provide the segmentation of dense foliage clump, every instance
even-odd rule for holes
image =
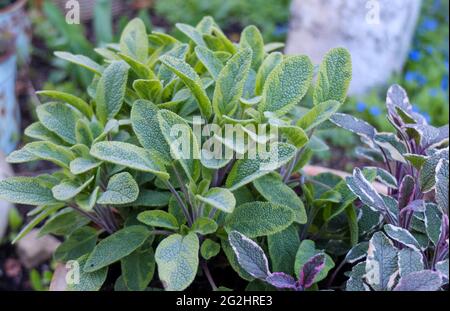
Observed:
[[[429,289],[439,289],[446,281],[444,264],[448,257],[448,202],[442,190],[448,188],[448,177],[442,177],[448,164],[448,128],[433,128],[411,110],[402,88],[393,86],[388,97],[389,117],[398,130],[396,134],[380,133],[364,122],[337,112],[344,102],[351,77],[351,59],[346,49],[336,48],[327,53],[316,72],[308,56],[286,56],[276,50],[282,47],[278,44],[265,44],[259,30],[252,25],[244,29],[237,44],[229,40],[211,17],[204,17],[197,26],[176,24],[186,39],[181,41],[169,35],[157,32],[148,33],[141,19],[133,19],[125,28],[118,43],[94,50],[104,59],[99,63],[86,56],[57,51],[56,56],[92,71],[94,78],[86,90],[89,100],[58,91],[40,91],[38,95],[52,100],[36,107],[37,120],[24,131],[34,141],[9,155],[8,162],[50,161],[59,168],[54,173],[30,177],[12,177],[0,182],[0,198],[16,203],[36,206],[28,215],[33,217],[16,238],[16,242],[43,221],[40,233],[62,236],[64,241],[55,253],[55,260],[62,262],[76,261],[80,267],[80,281],[68,284],[72,290],[100,290],[113,268],[120,266],[120,276],[114,279],[116,290],[140,290],[162,287],[168,290],[183,290],[201,280],[207,280],[213,290],[225,289],[228,280],[218,279],[214,272],[220,264],[248,282],[247,290],[280,288],[296,290],[317,290],[325,279],[330,285],[344,263],[358,263],[350,273],[347,289],[384,289],[423,288],[410,280],[430,278]],[[327,173],[312,177],[305,175],[303,169],[315,151],[323,149],[324,142],[315,135],[316,128],[330,125],[330,120],[361,135],[371,149],[361,149],[361,154],[384,159],[386,168],[355,169],[354,175],[346,179]],[[410,277],[401,265],[402,253],[411,257],[422,255]],[[387,184],[389,196],[380,194],[371,186],[375,179]],[[313,107],[306,109],[302,100],[308,92],[312,95]],[[344,257],[343,263],[329,276],[337,261]],[[423,195],[436,189],[436,196]]]

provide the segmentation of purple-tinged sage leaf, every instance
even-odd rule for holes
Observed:
[[[357,147],[356,146],[355,153],[358,157],[362,157],[369,160],[373,162],[383,162],[384,160],[382,153],[379,151],[374,149],[361,147]]]
[[[416,251],[420,251],[421,249],[420,245],[418,242],[410,232],[405,229],[389,224],[388,224],[384,226],[384,229],[387,235],[392,239]]]
[[[355,168],[353,175],[346,178],[347,184],[349,188],[362,202],[373,210],[380,212],[384,214],[387,213],[388,208],[385,203],[383,199],[377,192],[370,182],[365,178],[363,174],[359,168]]]
[[[336,125],[352,132],[362,137],[367,140],[370,146],[374,146],[372,142],[377,132],[375,128],[371,125],[364,121],[356,118],[347,114],[340,113],[336,113],[329,119]]]
[[[444,259],[439,257],[442,257],[443,254],[448,254],[449,246],[449,220],[448,215],[444,214],[443,214],[441,222],[439,241],[437,247],[439,251],[438,257],[439,261],[440,260]]]
[[[396,199],[391,196],[380,194],[387,208],[388,219],[390,223],[397,224],[399,219],[399,214],[398,203]]]
[[[449,204],[448,196],[449,192],[449,160],[441,159],[438,163],[436,168],[435,185],[436,183],[435,191],[435,195],[436,201],[440,209],[448,214]]]
[[[397,115],[397,108],[402,109],[406,113],[411,114],[413,111],[407,94],[405,90],[400,86],[394,83],[388,90],[386,100],[386,106],[390,115]]]
[[[412,199],[414,195],[415,187],[415,181],[413,177],[409,175],[405,175],[400,183],[398,199],[398,203],[399,209],[401,209],[407,206]]]
[[[292,276],[282,272],[275,272],[273,273],[272,273],[267,277],[265,281],[273,286],[277,288],[290,289],[297,289],[295,280]]]
[[[311,287],[314,283],[316,276],[322,271],[325,266],[325,255],[322,253],[314,256],[309,259],[303,266],[299,273],[299,285],[303,288],[307,288]]]
[[[407,153],[406,154],[405,152],[404,157],[412,166],[418,170],[420,170],[424,164],[428,157],[426,155],[422,155]]]
[[[257,243],[236,231],[231,231],[228,236],[231,245],[237,257],[239,263],[244,270],[252,276],[263,280],[267,278],[270,274],[267,257],[266,256],[261,248]]]
[[[436,263],[436,271],[439,272],[444,283],[447,284],[449,281],[449,259],[447,259]]]
[[[413,272],[401,278],[398,284],[393,291],[438,291],[442,284],[442,281],[439,273],[435,271],[429,270],[421,270],[423,271]]]
[[[374,170],[376,173],[376,179],[388,187],[393,189],[397,189],[398,187],[398,183],[395,177],[390,173],[384,169],[377,167],[366,167],[363,169]]]
[[[432,148],[440,146],[449,141],[449,126],[447,125],[437,128],[427,124],[413,124],[411,125],[406,125],[405,127],[412,129],[417,132],[420,139],[420,146],[424,149]]]
[[[426,207],[425,202],[424,200],[415,200],[411,202],[406,206],[406,208],[407,210],[415,212],[420,212],[420,213],[424,212]]]
[[[420,172],[419,180],[422,193],[423,192],[429,192],[435,188],[436,174],[436,168],[440,160],[443,159],[449,160],[449,147],[439,150],[430,155],[428,159],[424,163]]]
[[[381,232],[376,232],[369,242],[369,246],[366,264],[366,272],[365,277],[366,281],[373,289],[378,291],[387,290],[391,290],[394,286],[399,273],[398,266],[398,259],[397,250],[393,245],[392,241],[384,234]]]
[[[349,278],[346,283],[346,291],[368,291],[370,290],[368,286],[364,283],[364,276],[365,272],[366,262],[360,262],[354,266],[349,274]]]
[[[354,263],[366,257],[369,245],[369,242],[361,242],[353,247],[347,254],[345,258],[346,262],[350,263]]]
[[[423,256],[420,252],[412,249],[405,248],[400,250],[398,254],[398,258],[399,272],[401,277],[405,276],[411,273],[423,270],[424,268]]]
[[[297,252],[294,266],[294,270],[298,279],[300,280],[300,273],[303,269],[303,267],[310,259],[316,255],[321,254],[325,255],[325,266],[319,272],[315,277],[314,281],[315,283],[319,282],[324,279],[325,279],[328,273],[335,265],[331,257],[322,250],[316,248],[315,242],[311,240],[303,240],[300,245]]]
[[[441,225],[442,213],[436,204],[428,203],[425,210],[424,217],[425,215],[424,221],[428,237],[436,247],[438,245],[439,239],[441,235]]]
[[[403,142],[399,140],[395,134],[389,133],[378,133],[374,136],[374,140],[377,145],[385,150],[392,159],[403,163],[407,163],[403,155],[407,152],[407,149]]]

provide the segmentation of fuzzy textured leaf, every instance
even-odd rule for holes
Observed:
[[[137,218],[141,222],[147,225],[154,227],[158,227],[176,230],[180,227],[175,217],[167,212],[160,210],[153,210],[151,211],[145,211],[140,213]]]
[[[84,266],[84,272],[91,272],[99,270],[117,261],[130,254],[144,243],[150,235],[150,231],[144,226],[133,225],[122,229],[109,236],[101,241],[97,245],[89,256]]]
[[[75,283],[68,285],[68,289],[74,291],[96,291],[100,290],[103,284],[106,280],[108,271],[108,267],[104,267],[95,271],[89,272],[82,269],[86,264],[89,258],[87,254],[77,259],[77,262],[80,268],[79,283]]]
[[[92,176],[92,177],[82,184],[79,184],[73,181],[65,181],[54,187],[52,189],[53,196],[58,200],[61,201],[67,201],[73,198],[85,189],[94,180],[94,176]]]
[[[441,278],[438,272],[430,270],[421,270],[423,271],[413,272],[401,278],[398,284],[393,291],[435,291],[439,290],[440,286],[441,286],[442,282]]]
[[[236,207],[233,213],[228,215],[225,223],[225,227],[228,232],[235,230],[240,232],[246,236],[252,238],[274,234],[283,230],[290,226],[294,220],[294,214],[291,209],[283,205],[275,204],[268,202],[252,202],[250,203],[246,203]]]
[[[335,100],[342,103],[344,102],[347,94],[348,87],[349,87],[352,75],[352,70],[351,57],[348,51],[343,48],[336,48],[331,50],[325,55],[320,67],[317,80],[317,83],[314,90],[313,99],[315,105],[330,100]]]
[[[253,184],[258,192],[269,202],[277,204],[284,205],[292,209],[295,215],[295,221],[300,224],[304,224],[307,220],[306,211],[303,203],[293,189],[288,186],[282,182],[281,178],[278,174],[274,173],[270,173],[255,180]]]
[[[294,266],[296,254],[300,244],[300,240],[299,235],[297,229],[295,225],[291,225],[286,229],[277,233],[267,236],[268,245],[268,249],[272,265],[273,271],[282,272],[289,274],[294,274]]]
[[[134,131],[141,145],[146,149],[153,150],[166,162],[170,162],[170,148],[165,139],[159,126],[157,115],[159,110],[156,105],[155,105],[149,101],[143,100],[137,100],[133,105],[131,112],[131,120]]]
[[[258,108],[261,113],[266,111],[273,112],[279,116],[283,115],[291,110],[303,98],[311,84],[313,72],[313,66],[310,60],[307,56],[292,56],[287,58],[277,65],[269,75],[264,85],[263,94],[262,93],[263,99]]]
[[[241,187],[242,186],[251,182],[258,178],[267,174],[271,171],[275,170],[285,164],[294,157],[297,149],[292,145],[285,143],[275,143],[270,146],[270,151],[261,155],[257,153],[255,159],[240,159],[235,163],[226,180],[226,187],[233,191]]]
[[[209,118],[212,112],[212,108],[211,103],[207,95],[203,89],[201,79],[191,66],[182,60],[176,58],[168,55],[163,55],[165,56],[160,57],[160,61],[177,75],[185,84],[191,91],[197,100],[201,112],[204,117]]]
[[[330,100],[325,102],[317,104],[297,121],[296,125],[300,127],[306,131],[310,131],[311,129],[315,128],[322,123],[328,120],[335,114],[342,104],[339,102],[334,100]]]
[[[107,67],[97,85],[95,102],[96,100],[96,114],[100,121],[104,124],[109,120],[115,117],[121,108],[124,100],[129,67],[124,61],[114,61]]]
[[[376,290],[390,290],[394,287],[396,278],[399,273],[397,251],[392,242],[381,232],[376,232],[369,242],[369,246],[366,264],[366,271],[365,278],[368,284]]]
[[[122,276],[125,284],[128,289],[134,291],[141,291],[146,289],[153,277],[155,269],[155,263],[154,252],[152,248],[148,245],[144,244],[144,245],[134,251],[129,255],[121,259],[121,266]]]
[[[186,289],[191,284],[195,277],[197,272],[199,261],[198,255],[199,249],[199,241],[197,235],[194,233],[190,233],[185,236],[174,234],[161,241],[158,246],[155,253],[155,257],[158,267],[158,271],[159,277],[165,289],[169,291],[178,291]]]
[[[295,273],[297,277],[300,277],[300,272],[304,266],[310,259],[316,255],[321,254],[325,255],[325,265],[323,269],[318,273],[314,279],[314,283],[318,282],[324,279],[327,275],[330,270],[334,267],[334,263],[331,257],[326,254],[323,253],[323,251],[316,249],[315,243],[310,240],[303,240],[300,245],[297,251],[294,267]]]
[[[92,146],[90,152],[92,156],[101,160],[112,163],[132,168],[140,171],[152,173],[163,179],[168,179],[169,177],[158,161],[153,160],[155,157],[145,149],[136,146],[128,143],[118,142],[99,142]]]
[[[138,198],[139,192],[139,187],[138,185],[130,173],[125,172],[114,175],[110,178],[107,186],[106,191],[101,194],[97,201],[98,204],[105,204],[116,205],[129,203],[133,202]]]
[[[236,231],[231,231],[228,237],[231,245],[237,257],[239,263],[245,271],[254,277],[260,279],[264,279],[270,275],[267,257],[265,256],[264,252],[259,245],[244,235]]]
[[[255,85],[255,95],[262,95],[263,89],[268,76],[273,71],[275,67],[283,61],[283,54],[279,52],[273,52],[266,57],[263,62],[257,73],[255,80],[256,80]]]
[[[203,195],[197,195],[196,198],[202,202],[207,204],[224,212],[228,213],[232,213],[234,209],[236,204],[236,200],[233,194],[230,190],[223,188],[210,188],[208,192]]]
[[[49,103],[38,106],[36,110],[37,116],[41,124],[46,128],[55,134],[67,143],[72,144],[76,144],[76,122],[80,117],[79,113],[65,104],[61,103]]]
[[[392,239],[403,244],[404,245],[416,251],[420,251],[420,246],[419,244],[412,234],[407,230],[400,227],[395,226],[391,224],[384,225],[384,229],[387,235]]]
[[[144,22],[140,18],[135,18],[128,23],[124,29],[121,36],[120,41],[120,49],[122,53],[143,63],[145,63],[147,59],[149,43],[148,42],[146,30]]]
[[[34,205],[38,206],[52,204],[57,202],[54,198],[50,187],[41,180],[35,177],[11,177],[0,181],[0,198],[13,203],[19,204]]]
[[[424,269],[423,257],[421,253],[412,249],[405,248],[400,250],[398,254],[398,259],[399,273],[401,277],[405,276],[410,273],[420,271]]]
[[[252,53],[251,49],[247,48],[241,50],[228,61],[221,71],[217,79],[213,97],[213,108],[215,113],[220,116],[225,115],[232,117],[238,107],[240,98],[242,97],[246,80],[250,69],[252,58]]]

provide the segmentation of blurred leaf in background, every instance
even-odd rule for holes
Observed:
[[[190,24],[195,24],[199,22],[203,16],[209,15],[213,17],[216,21],[226,32],[231,34],[240,32],[246,25],[254,24],[260,28],[266,41],[283,40],[287,34],[289,14],[289,8],[291,0],[279,0],[275,1],[259,0],[244,1],[240,0],[157,0],[155,7],[156,14],[162,16],[172,24],[179,22]]]

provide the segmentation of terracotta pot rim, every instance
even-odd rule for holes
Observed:
[[[16,1],[2,9],[0,9],[0,14],[7,13],[17,10],[21,8],[26,4],[27,0],[18,0]]]

